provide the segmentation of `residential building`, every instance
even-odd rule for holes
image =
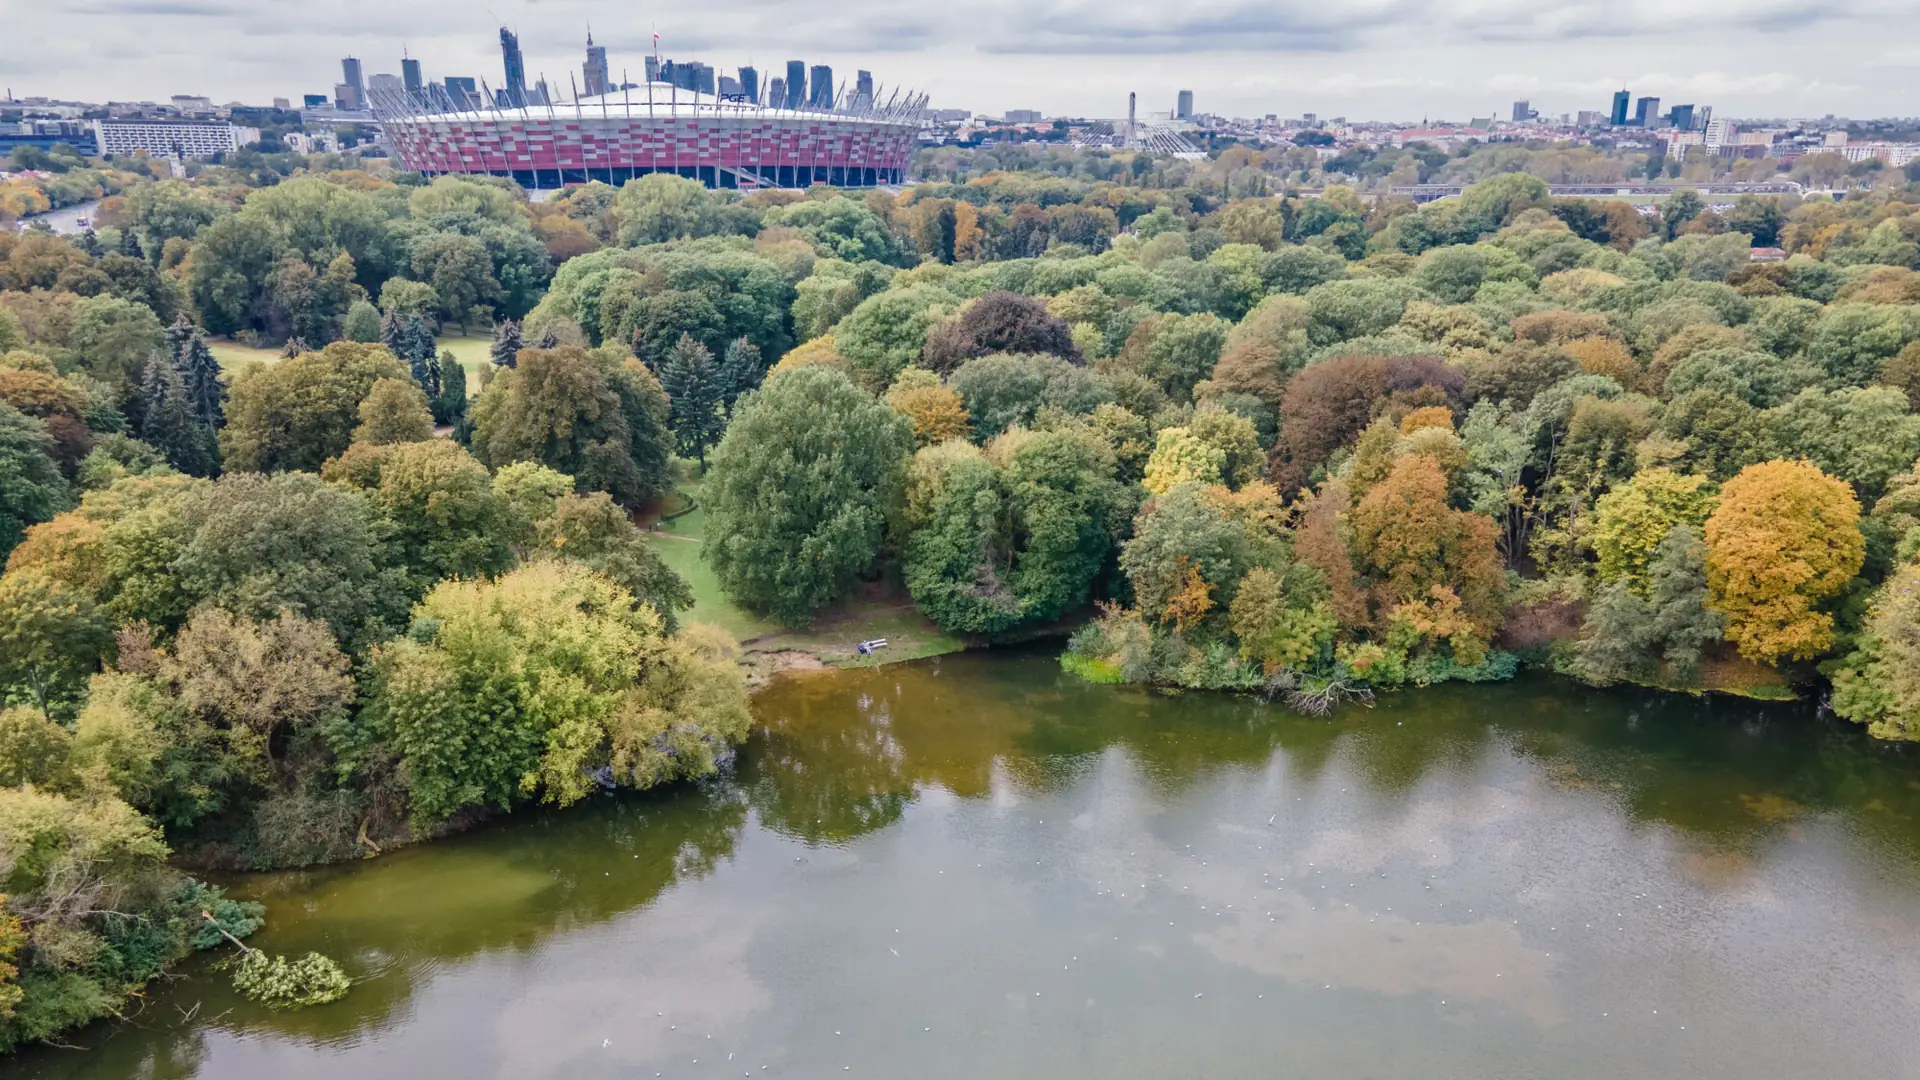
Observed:
[[[1028,124],[1041,122],[1043,115],[1041,111],[1029,109],[1016,109],[1005,111],[1003,118],[1006,123],[1015,124]]]
[[[1704,145],[1715,147],[1733,142],[1738,132],[1738,126],[1736,122],[1724,119],[1713,119],[1704,126]]]
[[[1607,123],[1609,119],[1609,114],[1596,110],[1583,110],[1577,113],[1576,125],[1582,127],[1594,127],[1601,126]]]
[[[969,120],[972,116],[971,110],[963,109],[927,109],[923,115],[927,121],[935,123],[955,123]]]
[[[1174,119],[1183,120],[1191,120],[1193,116],[1193,92],[1189,88],[1178,91],[1175,115]]]
[[[806,91],[806,81],[807,75],[805,62],[798,60],[791,60],[786,63],[785,94],[785,104],[787,109],[797,109],[807,102]]]
[[[183,114],[206,113],[212,112],[213,105],[210,99],[204,96],[188,95],[173,95],[170,100],[173,109]]]
[[[598,96],[606,94],[610,88],[606,47],[594,45],[590,30],[587,37],[585,61],[583,65],[583,92],[588,96]]]
[[[826,65],[812,65],[809,72],[809,91],[808,102],[811,107],[822,109],[830,109],[834,106],[836,94],[831,66]]]
[[[524,108],[528,102],[523,55],[516,35],[503,26],[499,31],[505,81],[503,91],[507,104],[516,108]]]
[[[1660,99],[1656,97],[1640,97],[1636,103],[1634,125],[1646,129],[1652,129],[1658,125]]]
[[[333,98],[334,107],[342,111],[360,111],[362,96],[352,84],[342,82],[335,84]]]
[[[1629,91],[1623,88],[1614,94],[1611,115],[1611,124],[1617,127],[1627,125],[1630,99]]]
[[[206,157],[235,150],[242,144],[241,129],[226,121],[152,120],[121,120],[101,119],[92,122],[96,153],[101,156],[134,154],[143,151],[152,156]]]

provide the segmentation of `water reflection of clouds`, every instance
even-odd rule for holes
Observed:
[[[552,944],[541,960],[542,974],[523,995],[506,1003],[494,1026],[501,1078],[570,1074],[627,1075],[627,1069],[701,1057],[719,1059],[742,1044],[748,1018],[769,1008],[771,995],[749,970],[748,951],[772,914],[771,909],[698,894],[697,890],[672,890],[644,916],[623,921],[613,932],[584,934]],[[580,978],[566,978],[558,972],[581,971]]]

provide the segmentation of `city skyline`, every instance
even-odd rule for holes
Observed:
[[[1390,19],[1381,0],[1334,15],[1302,4],[1227,7],[1166,22],[1138,21],[1126,5],[1084,10],[1042,5],[1000,9],[978,34],[933,35],[945,14],[851,7],[799,25],[756,14],[660,26],[663,54],[698,58],[724,72],[748,65],[778,73],[793,56],[837,70],[909,70],[937,105],[991,113],[1036,106],[1051,115],[1123,116],[1127,91],[1140,91],[1142,112],[1170,112],[1181,89],[1194,90],[1197,112],[1247,116],[1308,112],[1383,120],[1503,115],[1513,99],[1526,98],[1544,116],[1603,109],[1623,84],[1668,101],[1714,101],[1723,115],[1868,117],[1918,112],[1904,89],[1920,65],[1920,48],[1895,44],[1920,29],[1920,13],[1873,0],[1832,12],[1792,14],[1774,0],[1687,0],[1658,6],[1628,4],[1601,26],[1580,21],[1573,7],[1483,5],[1464,15],[1400,3]],[[31,46],[0,56],[0,83],[19,95],[134,100],[186,93],[253,102],[327,91],[340,80],[339,56],[359,56],[367,73],[400,73],[402,55],[422,62],[429,82],[463,74],[494,82],[499,66],[497,24],[470,10],[361,8],[348,12],[269,11],[246,0],[189,0],[159,5],[137,0],[99,0],[58,11],[0,0]],[[505,20],[521,39],[528,87],[543,74],[560,93],[580,71],[588,25],[607,54],[609,81],[640,80],[654,25],[597,5],[559,1]],[[1702,49],[1694,34],[1711,29],[1716,48]],[[220,64],[207,64],[205,52],[223,48]]]

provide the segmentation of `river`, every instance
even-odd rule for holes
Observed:
[[[237,887],[270,905],[261,947],[334,954],[359,981],[343,1003],[280,1016],[245,1003],[203,965],[151,993],[133,1022],[77,1032],[82,1050],[35,1050],[0,1071],[46,1078],[757,1077],[1225,1078],[1283,1076],[1467,1078],[1886,1078],[1920,1076],[1920,759],[1794,707],[1592,691],[1547,678],[1406,692],[1315,721],[1239,698],[1080,685],[1044,657],[967,654],[897,666],[783,678],[758,695],[758,729],[729,777],[648,796],[607,797],[567,812],[530,811],[462,836],[350,866],[242,879]]]

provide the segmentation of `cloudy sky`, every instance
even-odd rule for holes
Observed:
[[[398,70],[402,47],[423,61],[429,79],[454,74],[501,81],[495,29],[501,21],[520,30],[529,70],[562,87],[578,68],[586,25],[609,50],[612,69],[637,73],[656,29],[666,56],[704,60],[724,70],[753,61],[764,70],[796,57],[928,90],[936,106],[1111,117],[1124,114],[1127,91],[1139,91],[1143,111],[1169,108],[1178,89],[1192,88],[1198,109],[1230,115],[1314,113],[1358,119],[1461,118],[1505,112],[1521,96],[1548,114],[1605,108],[1614,89],[1713,106],[1725,116],[1920,115],[1920,3],[1915,0],[1268,0],[977,0],[931,4],[882,0],[717,0],[655,9],[576,0],[447,0],[0,0],[0,85],[19,95],[152,100],[182,92],[252,102],[332,91],[344,54],[362,57],[367,73]]]

